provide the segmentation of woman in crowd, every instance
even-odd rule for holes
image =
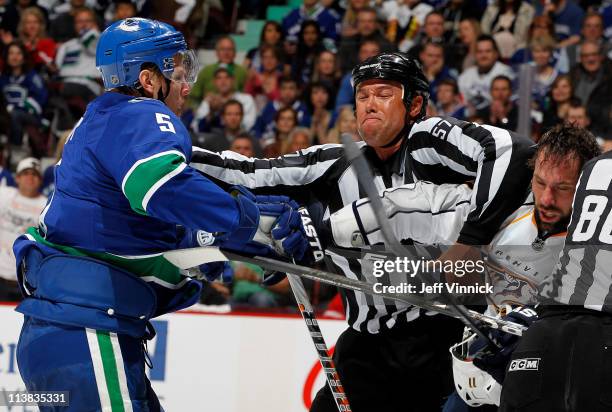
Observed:
[[[292,107],[286,107],[279,110],[278,111],[275,116],[275,126],[273,131],[262,136],[261,142],[263,149],[264,157],[269,158],[277,157],[282,154],[282,150],[287,143],[290,133],[298,125],[298,114]]]
[[[308,20],[303,22],[298,37],[297,52],[292,65],[292,69],[293,77],[307,84],[312,76],[315,58],[321,51],[325,50],[319,25],[316,21]]]
[[[518,48],[525,47],[527,39],[527,35],[529,27],[535,15],[535,8],[527,2],[516,0],[499,0],[491,3],[486,9],[481,21],[482,32],[493,36],[500,50],[501,57],[504,59],[510,58]]]
[[[454,67],[460,72],[461,72],[475,65],[475,60],[476,40],[481,33],[480,24],[476,19],[468,18],[461,21],[459,25],[459,38],[461,43],[458,48],[454,64]]]
[[[353,140],[357,141],[360,140],[357,131],[357,124],[353,108],[350,104],[346,106],[342,106],[338,113],[337,118],[333,127],[322,140],[320,137],[318,143],[321,144],[333,143],[335,144],[340,143],[340,137],[343,133],[347,133],[353,136]]]
[[[9,44],[5,51],[4,58],[5,63],[0,80],[0,88],[7,102],[7,108],[11,118],[11,126],[10,141],[13,146],[21,147],[24,134],[27,130],[30,140],[34,156],[44,156],[47,142],[46,135],[39,130],[41,125],[41,116],[48,97],[44,82],[40,75],[32,68],[29,62],[29,55],[24,45],[19,42],[14,42]]]
[[[284,38],[281,24],[275,21],[267,21],[264,25],[261,32],[260,41],[258,46],[248,51],[244,61],[243,66],[249,69],[253,69],[258,72],[262,72],[263,68],[262,56],[263,48],[268,46],[277,49],[277,54],[279,58],[279,65],[283,60],[281,55]]]
[[[326,50],[322,51],[315,57],[314,70],[311,81],[325,84],[330,94],[330,101],[335,101],[338,88],[340,83],[341,77],[336,55],[330,51]]]
[[[251,68],[245,86],[245,92],[253,96],[259,113],[262,109],[269,101],[279,100],[280,95],[280,79],[283,75],[282,70],[282,65],[278,49],[274,46],[265,44],[259,49],[260,53],[261,67],[260,71]]]
[[[43,14],[38,7],[30,7],[22,11],[18,28],[18,32],[19,38],[28,52],[35,69],[41,70],[52,66],[56,54],[57,48],[55,41],[47,36],[46,31],[46,22]]]
[[[312,82],[309,87],[306,95],[308,99],[307,104],[311,114],[311,119],[310,130],[313,137],[317,142],[326,137],[332,122],[332,104],[334,100],[331,99],[330,93],[328,88],[324,83],[316,82]]]
[[[570,106],[570,102],[573,96],[573,87],[569,75],[563,74],[556,77],[556,79],[552,82],[550,94],[547,103],[544,108],[543,119],[540,130],[542,134],[557,124],[562,123],[566,116],[568,110]]]
[[[555,43],[554,39],[546,35],[547,36],[536,37],[531,40],[530,49],[534,62],[536,68],[532,88],[533,101],[537,110],[541,110],[544,106],[545,100],[555,79],[560,73],[551,65],[553,51],[555,47]]]
[[[312,134],[310,130],[304,127],[295,127],[291,132],[282,150],[282,154],[287,154],[296,152],[296,151],[305,149],[313,145],[313,141]]]

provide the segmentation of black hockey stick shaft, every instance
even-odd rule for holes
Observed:
[[[313,342],[328,384],[334,398],[338,411],[343,412],[351,411],[350,405],[334,363],[330,354],[317,320],[303,283],[300,277],[294,274],[287,273],[288,279],[300,311],[304,319]],[[302,219],[302,224],[309,242],[315,263],[325,258],[317,233],[307,209],[303,206],[298,209]]]
[[[399,257],[410,257],[395,236],[390,224],[390,222],[385,213],[384,208],[377,189],[374,183],[374,177],[367,162],[364,157],[361,151],[350,135],[344,133],[341,138],[347,157],[352,163],[356,172],[358,181],[365,191],[371,202],[375,217],[380,227],[381,233],[387,247],[395,254]],[[458,303],[454,297],[442,289],[441,295],[457,313],[465,324],[494,348],[501,348],[496,343],[492,341],[488,335],[481,330],[473,319],[468,314],[468,309]],[[423,274],[419,274],[423,281]]]
[[[419,307],[423,309],[458,318],[458,314],[445,305],[435,302],[431,302],[418,295],[391,293],[376,293],[373,289],[373,284],[340,276],[336,274],[275,259],[257,256],[246,256],[238,253],[220,249],[213,246],[173,250],[164,252],[163,257],[180,269],[187,269],[199,266],[205,263],[223,261],[239,261],[256,265],[268,270],[294,274],[301,277],[321,282],[329,285],[377,296]],[[469,310],[468,315],[488,325],[492,328],[497,329],[519,336],[526,330],[525,326]]]

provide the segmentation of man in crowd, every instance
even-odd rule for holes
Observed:
[[[221,126],[220,120],[221,110],[226,102],[230,100],[235,100],[241,103],[242,109],[242,126],[245,130],[249,130],[254,126],[257,116],[255,103],[252,96],[235,90],[235,83],[233,74],[225,67],[218,67],[214,74],[214,84],[216,92],[207,93],[197,109],[194,118],[191,129],[195,132],[208,132],[213,128]]]
[[[280,95],[279,100],[271,101],[265,105],[256,121],[255,125],[252,130],[255,137],[261,139],[263,135],[274,130],[275,124],[274,119],[277,113],[281,108],[290,107],[297,112],[299,126],[310,126],[310,114],[304,102],[299,99],[299,90],[297,82],[294,78],[288,77],[283,77],[280,81]]]
[[[518,107],[512,99],[512,81],[507,76],[501,75],[493,79],[490,90],[491,100],[490,104],[477,112],[476,117],[483,123],[490,124],[508,130],[515,131],[518,125]]]
[[[0,301],[18,301],[22,299],[15,273],[16,262],[12,248],[14,240],[25,232],[27,228],[38,224],[38,217],[46,204],[47,198],[40,194],[39,190],[42,183],[41,166],[39,160],[32,158],[25,158],[18,163],[15,180],[18,187],[12,187],[0,185]]]
[[[437,100],[436,109],[437,115],[442,117],[449,116],[462,120],[467,120],[467,114],[465,105],[461,101],[458,86],[456,81],[452,79],[444,79],[439,82],[437,93]]]
[[[470,114],[474,114],[479,110],[481,110],[491,103],[491,99],[490,90],[493,79],[501,74],[513,79],[514,75],[510,67],[504,64],[499,61],[499,52],[495,41],[491,36],[485,35],[480,35],[477,41],[475,54],[476,66],[467,69],[460,74],[458,81],[459,88],[470,110]]]
[[[352,36],[344,37],[340,40],[340,44],[339,48],[338,57],[340,61],[342,73],[349,73],[359,61],[358,57],[355,53],[365,41],[375,41],[379,46],[380,52],[391,52],[396,50],[396,46],[389,42],[381,32],[378,23],[376,10],[372,8],[366,7],[358,11],[357,18],[357,34]]]
[[[603,136],[609,136],[612,131],[612,99],[610,99],[612,91],[612,63],[602,53],[601,45],[596,42],[590,41],[586,41],[581,44],[580,53],[580,63],[571,70],[570,74],[574,88],[574,95],[580,99],[583,105],[587,106],[587,111],[592,122],[592,130],[596,135]]]
[[[242,127],[243,109],[242,105],[238,100],[230,99],[222,105],[220,116],[220,124],[205,133],[197,133],[194,138],[194,144],[201,148],[217,152],[228,150],[238,136],[243,134],[246,130]]]
[[[197,108],[206,94],[217,91],[214,84],[214,74],[219,67],[225,67],[234,77],[235,87],[237,91],[243,91],[247,76],[247,71],[243,66],[234,62],[236,55],[236,44],[230,36],[220,36],[215,43],[215,50],[217,62],[206,66],[201,70],[189,96],[191,108]]]
[[[62,84],[60,95],[68,104],[71,110],[73,118],[70,122],[71,126],[81,117],[85,110],[86,104],[102,93],[103,89],[100,84],[101,76],[95,65],[95,55],[97,44],[100,34],[95,14],[91,9],[84,7],[74,10],[74,29],[77,35],[59,47],[55,60],[55,64]]]
[[[423,66],[423,71],[429,82],[430,86],[430,97],[433,103],[437,103],[437,87],[442,80],[450,78],[455,80],[457,76],[455,70],[449,68],[445,63],[444,47],[441,43],[433,41],[427,41],[422,47],[419,55],[419,59]]]

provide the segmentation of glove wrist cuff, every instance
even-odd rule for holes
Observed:
[[[257,232],[259,224],[260,216],[259,209],[256,204],[245,196],[239,195],[235,198],[240,211],[240,216],[237,229],[231,234],[232,241],[239,243],[245,243],[252,240]]]

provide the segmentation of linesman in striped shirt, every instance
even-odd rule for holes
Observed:
[[[473,182],[472,209],[459,235],[458,244],[463,246],[488,244],[506,218],[525,201],[531,177],[527,162],[533,153],[532,140],[501,129],[447,118],[434,117],[423,120],[428,98],[428,83],[418,63],[403,53],[384,53],[366,60],[354,68],[352,77],[356,100],[356,112],[358,131],[363,140],[361,148],[375,175],[375,184],[380,191],[425,179],[437,184]],[[371,297],[358,292],[344,291],[348,328],[337,341],[334,359],[354,412],[369,412],[381,409],[423,411],[439,410],[444,398],[452,391],[451,363],[448,348],[461,334],[462,323],[439,316],[427,316],[420,309],[407,305],[386,303],[379,297]],[[327,144],[313,147],[275,159],[253,159],[231,152],[216,153],[194,148],[191,165],[220,185],[241,184],[259,193],[286,194],[307,205],[313,218],[323,219],[346,205],[366,196],[359,187],[357,176],[340,145]],[[332,254],[333,263],[338,272],[350,278],[375,283],[373,274],[361,269],[361,261]],[[336,411],[330,390],[326,386],[317,395],[311,409],[315,412]]]
[[[541,304],[538,310],[540,319],[532,325],[522,338],[512,356],[504,382],[500,407],[502,412],[555,411],[612,411],[612,152],[608,152],[587,163],[583,168],[574,198],[572,215],[564,247],[555,270],[540,286]]]

